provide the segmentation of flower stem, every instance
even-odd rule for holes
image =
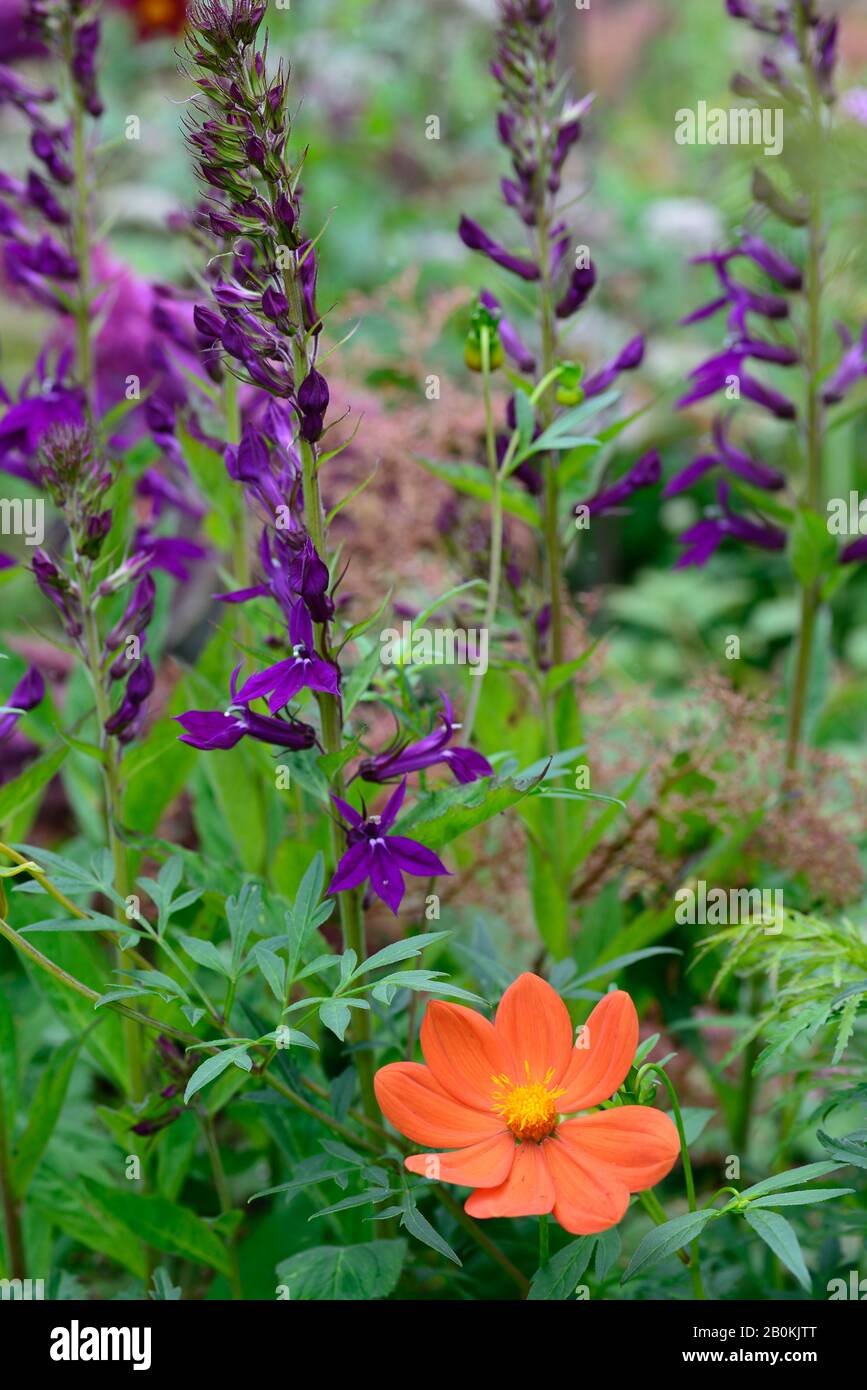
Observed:
[[[124,899],[128,896],[130,885],[127,852],[119,833],[122,793],[116,747],[105,730],[110,711],[101,662],[101,647],[93,598],[90,592],[87,562],[74,552],[73,563],[79,588],[83,628],[85,661],[91,684],[99,727],[99,741],[104,788],[104,814],[107,838],[113,861],[115,890]],[[128,1019],[124,1020],[124,1040],[129,1073],[130,1094],[132,1101],[140,1101],[144,1095],[144,1081],[139,1029]],[[122,969],[131,964],[124,952],[118,952],[118,966]],[[126,920],[120,909],[116,907],[115,914],[122,923]]]
[[[824,410],[821,395],[822,345],[822,314],[824,218],[821,184],[816,180],[810,192],[807,225],[808,249],[804,292],[807,309],[807,327],[804,360],[808,377],[804,432],[804,451],[806,463],[803,504],[812,511],[821,514],[823,506],[823,472]],[[821,602],[819,584],[814,582],[802,586],[800,621],[795,668],[789,706],[785,765],[788,775],[794,773],[800,761],[817,617]],[[807,26],[803,13],[798,13],[799,48],[809,92],[816,167],[822,169],[823,119],[821,98],[817,88],[808,46]]]
[[[697,1209],[694,1179],[679,1100],[674,1086],[664,1069],[656,1063],[648,1063],[638,1070],[636,1082],[636,1091],[640,1086],[641,1079],[651,1071],[659,1076],[665,1086],[669,1096],[680,1143],[681,1154],[689,1211],[694,1213]],[[694,1295],[697,1300],[705,1300],[706,1296],[703,1285],[700,1266],[699,1242],[697,1237],[691,1244],[690,1272]]]
[[[203,1106],[199,1110],[199,1116],[212,1170],[216,1190],[222,1215],[232,1212],[234,1208],[216,1135],[213,1118]],[[229,1235],[226,1241],[229,1258],[230,1274],[229,1278],[233,1300],[243,1301],[243,1294],[237,1248],[233,1237]]]
[[[483,324],[481,331],[481,357],[483,393],[485,416],[486,451],[491,487],[491,524],[488,587],[484,623],[489,642],[496,618],[502,570],[503,525],[502,478],[497,458],[494,420],[491,393],[490,330]],[[484,676],[478,675],[470,682],[471,690],[463,730],[465,742],[470,742],[482,691]]]
[[[318,480],[317,463],[312,446],[302,439],[301,447],[305,516],[308,532],[318,555],[327,565],[328,561],[323,510]],[[373,1057],[370,1050],[371,1032],[370,1009],[355,1010],[355,1039],[359,1046],[354,1054],[365,1113],[372,1119],[378,1119],[379,1113],[373,1085]],[[366,957],[366,945],[361,897],[357,889],[338,893],[339,910],[345,950],[354,950],[360,964]],[[321,717],[324,748],[328,754],[341,753],[343,745],[342,713],[339,698],[327,692],[317,692]],[[339,828],[331,816],[329,820],[332,860],[335,866],[340,858]],[[345,790],[342,771],[338,768],[331,777],[331,784],[335,793],[342,796]],[[324,625],[317,625],[317,636],[323,654],[327,656],[327,638]]]
[[[19,1204],[15,1190],[10,1141],[15,1117],[7,1111],[2,1081],[0,1077],[0,1180],[9,1266],[6,1272],[13,1280],[26,1278],[26,1265]]]

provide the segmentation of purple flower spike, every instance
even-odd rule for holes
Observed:
[[[396,917],[405,892],[404,873],[419,877],[431,877],[449,872],[433,852],[412,839],[387,834],[397,817],[406,792],[405,777],[389,799],[380,815],[364,816],[339,797],[331,796],[334,803],[351,828],[347,833],[347,848],[338,864],[327,891],[333,893],[354,889],[369,880],[371,889],[390,909]]]
[[[469,249],[481,252],[503,268],[528,281],[537,281],[540,277],[540,270],[536,263],[513,255],[493,239],[474,221],[463,215],[459,225],[459,235],[464,243]]]
[[[339,672],[335,665],[319,656],[315,651],[312,620],[306,606],[299,600],[294,606],[290,620],[290,637],[293,647],[293,656],[277,663],[247,680],[237,694],[238,702],[245,703],[270,693],[269,706],[272,715],[282,709],[304,688],[328,693],[337,696],[339,692]]]
[[[469,747],[447,747],[455,731],[461,727],[454,722],[452,705],[445,692],[440,691],[444,710],[437,715],[441,727],[419,740],[364,760],[359,766],[357,775],[369,782],[380,783],[443,763],[450,769],[459,783],[467,784],[484,777],[493,776],[493,769],[483,755]]]

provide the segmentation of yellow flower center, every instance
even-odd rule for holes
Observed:
[[[505,1074],[491,1078],[499,1088],[494,1093],[493,1111],[500,1115],[518,1140],[540,1141],[552,1133],[557,1124],[558,1114],[556,1099],[564,1093],[562,1088],[551,1090],[550,1085],[553,1075],[553,1068],[549,1069],[542,1081],[532,1080],[529,1063],[525,1061],[524,1065],[526,1082],[517,1084]]]

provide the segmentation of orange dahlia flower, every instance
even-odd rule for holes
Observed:
[[[465,1204],[466,1212],[477,1218],[528,1216],[552,1213],[561,1226],[575,1235],[598,1233],[620,1222],[632,1194],[651,1187],[669,1173],[680,1151],[677,1130],[667,1114],[645,1106],[625,1105],[565,1119],[561,1117],[594,1108],[614,1094],[628,1074],[638,1044],[638,1019],[631,997],[623,991],[610,992],[595,1006],[576,1046],[568,1011],[557,992],[539,976],[525,972],[504,992],[493,1024],[471,1009],[437,1000],[428,1004],[419,1037],[427,1065],[405,1062],[386,1065],[375,1076],[376,1095],[383,1114],[402,1134],[420,1144],[449,1151],[408,1156],[405,1161],[410,1171],[474,1189]]]

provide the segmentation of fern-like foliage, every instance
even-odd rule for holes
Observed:
[[[723,950],[725,955],[712,987],[715,994],[733,976],[768,980],[764,1005],[751,1025],[741,1032],[726,1061],[730,1060],[758,1038],[767,1044],[756,1060],[755,1073],[767,1070],[791,1052],[813,1042],[820,1034],[833,1031],[831,1065],[839,1064],[852,1040],[859,1016],[867,1012],[867,928],[844,918],[834,922],[788,910],[781,914],[782,931],[772,933],[764,924],[754,923],[726,927],[701,941],[696,964],[712,951]]]

